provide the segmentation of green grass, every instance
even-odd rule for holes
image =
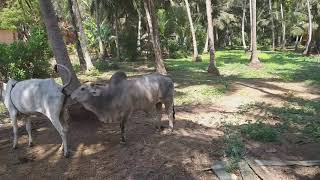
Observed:
[[[248,66],[250,55],[241,50],[231,50],[229,51],[217,51],[216,56],[217,65],[223,76],[223,80],[237,80],[257,78],[270,79],[279,79],[287,82],[292,81],[303,81],[309,84],[320,84],[320,76],[318,75],[319,63],[319,57],[308,57],[298,54],[290,52],[271,52],[263,51],[259,53],[259,58],[264,66],[259,69],[254,69]],[[201,74],[206,72],[209,59],[209,55],[203,55],[202,57],[203,61],[199,63],[193,63],[189,58],[177,59],[168,59],[166,63],[170,71],[175,72],[183,71],[192,74],[186,74],[189,76],[197,76],[195,73]],[[214,80],[216,79],[209,76],[211,75],[205,75],[204,78]]]
[[[318,71],[320,67],[317,57],[307,57],[291,52],[278,52],[262,51],[259,53],[259,57],[263,66],[259,69],[255,69],[248,66],[250,55],[241,50],[231,50],[227,51],[217,51],[216,56],[217,65],[222,75],[221,77],[216,77],[206,72],[209,61],[209,55],[202,55],[203,62],[193,63],[190,58],[172,59],[167,59],[165,62],[168,70],[171,74],[180,89],[181,96],[177,96],[178,104],[187,104],[191,103],[196,104],[202,103],[204,104],[213,102],[218,100],[219,97],[231,91],[228,81],[233,81],[259,80],[268,81],[297,82],[303,82],[307,85],[320,85],[320,77]]]
[[[224,149],[224,153],[227,158],[228,158],[227,167],[227,171],[229,172],[233,172],[238,169],[238,164],[245,154],[245,145],[242,138],[240,134],[236,132],[232,132],[234,133],[227,134],[225,137],[225,143],[226,145]]]
[[[251,139],[259,141],[268,142],[272,142],[277,141],[281,132],[287,128],[284,123],[280,125],[280,124],[273,125],[262,123],[261,121],[257,121],[259,122],[253,123],[243,124],[241,127],[241,132]]]
[[[261,112],[264,114],[268,114],[268,117],[264,117],[266,121],[270,117],[276,118],[279,122],[275,125],[265,124],[261,122],[254,123],[242,125],[241,132],[251,139],[262,141],[276,141],[281,133],[291,128],[295,132],[305,133],[305,134],[309,135],[317,140],[320,140],[320,123],[319,119],[320,105],[320,101],[310,101],[299,98],[291,97],[285,102],[283,106],[275,107],[270,104],[258,102],[252,103],[247,104],[239,107],[238,114],[243,114],[256,111]]]

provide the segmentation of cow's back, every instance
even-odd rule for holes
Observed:
[[[59,106],[60,100],[64,96],[61,92],[61,86],[55,83],[53,79],[32,79],[30,80],[21,81],[15,84],[11,91],[11,100],[16,108],[17,108],[19,112],[26,113],[30,113],[37,112],[44,113],[47,107],[52,106]],[[10,92],[7,93],[10,94]]]
[[[173,84],[172,80],[168,77],[158,74],[151,74],[130,80],[127,80],[122,82],[119,88],[119,91],[122,91],[120,101],[126,101],[125,105],[126,104],[132,104],[132,108],[138,110],[148,110],[149,108],[153,108],[156,103],[164,101],[166,97],[171,96],[172,99],[173,93]]]

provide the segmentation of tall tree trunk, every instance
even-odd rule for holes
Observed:
[[[218,28],[216,26],[215,29],[215,35],[217,43],[218,45],[219,37]]]
[[[168,0],[170,1],[170,5],[173,6],[175,6],[175,4],[173,0]]]
[[[296,36],[295,45],[295,51],[297,52],[298,51],[299,41],[299,36]]]
[[[208,30],[207,32],[206,39],[204,48],[203,53],[208,53],[208,43],[209,39]]]
[[[280,3],[281,16],[282,28],[282,49],[286,49],[286,27],[284,17],[283,3],[281,0]]]
[[[184,0],[185,2],[185,4],[186,8],[189,21],[190,29],[192,37],[193,51],[193,61],[201,61],[201,56],[198,55],[197,43],[196,38],[195,30],[193,25],[192,14],[191,16],[190,6],[188,0]]]
[[[273,15],[272,4],[272,0],[269,0],[269,10],[271,23],[272,37],[272,51],[276,50],[275,49],[275,31],[274,22]]]
[[[253,14],[252,9],[252,0],[249,0],[249,5],[250,19],[250,27],[252,27],[253,20],[252,17],[252,12]],[[250,48],[249,48],[251,52],[252,50],[252,38],[253,40],[252,36],[253,32],[252,33],[252,28],[250,28]]]
[[[278,28],[277,27],[276,33],[276,37],[277,47],[281,47],[281,33],[278,32]],[[275,15],[277,16],[275,17],[278,23],[279,21],[280,23],[279,11],[276,11]],[[279,3],[275,3],[276,9],[278,9]]]
[[[157,20],[155,16],[155,8],[153,2],[153,0],[144,0],[144,7],[146,12],[146,16],[149,29],[149,32],[153,47],[155,56],[156,71],[161,74],[167,74],[167,72],[165,68],[162,56],[160,41],[159,37],[158,26]]]
[[[231,35],[229,28],[228,24],[227,26],[226,24],[226,32],[227,36],[226,37],[227,41],[226,46],[232,47],[231,46],[231,40],[230,33]]]
[[[78,0],[71,0],[72,9],[76,18],[78,33],[79,38],[80,36],[80,42],[82,50],[86,64],[86,70],[88,71],[94,68],[94,67],[91,60],[89,52],[87,46],[87,38],[85,34],[82,22],[82,20],[79,7],[77,1]]]
[[[97,37],[99,45],[99,57],[103,59],[106,57],[106,53],[105,46],[102,40],[101,33],[101,31],[100,24],[97,24],[97,30],[98,34],[97,32]]]
[[[115,22],[115,29],[116,37],[115,41],[116,45],[116,57],[117,59],[121,59],[120,47],[119,42],[119,33],[118,26],[119,28],[118,18],[118,14],[116,9],[115,16],[115,20],[114,18]]]
[[[299,40],[299,44],[300,46],[303,39],[303,35],[301,35]]]
[[[250,65],[255,67],[259,67],[260,66],[260,62],[258,58],[257,46],[256,31],[256,0],[251,0],[251,2],[252,8],[251,6],[252,12],[252,28],[251,26],[252,32],[252,48],[251,57],[251,61]]]
[[[103,42],[101,34],[101,19],[100,21],[98,2],[97,0],[94,0],[95,6],[95,18],[97,29],[97,37],[99,45],[99,57],[103,59],[106,57],[106,54],[104,42]]]
[[[46,26],[49,42],[53,50],[54,55],[57,62],[57,63],[65,65],[70,70],[72,77],[70,78],[72,78],[70,86],[66,87],[66,89],[67,93],[71,94],[76,88],[80,86],[80,83],[74,71],[69,58],[68,54],[67,49],[63,40],[63,38],[58,25],[58,21],[54,11],[53,6],[51,0],[39,0],[40,8],[40,9],[45,26]],[[63,83],[66,83],[68,80],[68,73],[67,73],[63,71],[59,71],[59,73],[62,79]]]
[[[68,0],[68,6],[71,17],[73,28],[74,26],[74,31],[73,31],[76,37],[76,48],[80,64],[82,70],[85,70],[86,68],[86,64],[82,50],[81,45],[79,38],[78,33],[79,30],[78,30],[76,17],[72,8],[72,1],[70,0]]]
[[[246,52],[247,48],[245,38],[245,26],[246,10],[246,1],[243,1],[243,8],[242,23],[241,25],[242,39],[243,48]]]
[[[311,11],[310,2],[311,1],[307,0],[308,16],[309,24],[308,28],[309,26],[308,31],[308,41],[307,41],[305,49],[303,53],[304,55],[308,55],[310,50],[309,48],[312,38],[312,16]]]
[[[137,51],[140,52],[141,50],[141,38],[142,24],[142,16],[140,11],[138,10],[137,9],[138,13],[138,29],[137,44]]]
[[[212,13],[212,9],[211,0],[206,0],[206,8],[207,18],[208,28],[209,42],[210,60],[207,72],[218,76],[220,75],[220,73],[217,67],[216,66],[215,56],[214,39],[213,30]]]

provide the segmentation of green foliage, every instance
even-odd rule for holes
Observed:
[[[189,26],[187,17],[187,13],[184,7],[178,6],[174,6],[167,10],[163,9],[159,9],[157,13],[157,20],[158,20],[160,36],[162,48],[166,52],[168,53],[170,58],[182,58],[186,57],[190,54],[191,46],[191,36],[189,30]]]
[[[5,7],[1,9],[1,6],[0,9],[0,29],[12,30],[16,30],[20,24],[29,25],[33,25],[39,21],[40,12],[39,11],[39,5],[37,0],[29,0],[28,3],[24,3],[19,1],[13,0],[8,0]]]
[[[26,43],[21,41],[15,42],[9,45],[3,45],[5,44],[0,45],[0,57],[3,68],[0,68],[1,74],[5,77],[9,77],[13,78],[17,80],[22,80],[32,78],[42,78],[49,77],[50,73],[51,73],[50,68],[49,60],[52,56],[52,53],[47,41],[46,35],[44,29],[38,28],[32,29],[30,37]]]
[[[88,18],[83,21],[85,30],[85,33],[88,40],[89,47],[93,49],[98,49],[99,47],[98,37],[98,33],[100,33],[101,38],[104,43],[106,43],[111,37],[111,29],[108,25],[103,23],[103,24],[100,25],[100,32],[98,32],[97,25],[93,18]]]
[[[231,134],[226,136],[225,143],[226,143],[226,147],[224,151],[226,156],[229,157],[236,157],[240,158],[244,155],[245,151],[245,145],[242,139],[240,134],[236,133],[231,133]]]
[[[256,123],[252,123],[246,124],[242,126],[241,131],[243,133],[250,138],[254,140],[262,141],[267,142],[273,142],[277,140],[279,136],[279,132],[275,127],[268,124],[265,124],[259,121]]]
[[[101,71],[110,70],[118,70],[119,68],[119,66],[117,62],[111,61],[107,61],[99,59],[100,60],[98,60],[94,63],[94,67],[95,66],[97,70]]]
[[[123,47],[122,54],[124,56],[129,60],[127,61],[133,61],[137,58],[138,54],[137,49],[137,36],[135,30],[135,29],[130,28],[130,29],[128,28],[127,32],[123,32],[119,39],[120,42]]]
[[[320,137],[320,123],[318,122],[315,122],[311,123],[305,126],[304,131],[305,133],[309,134],[315,138],[317,138],[319,141]]]
[[[227,165],[227,171],[232,172],[238,169],[238,163],[244,155],[245,153],[245,145],[239,133],[231,133],[225,137],[225,140],[226,146],[224,150],[225,155],[229,158]]]

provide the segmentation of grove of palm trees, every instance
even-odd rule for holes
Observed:
[[[1,0],[0,8],[0,179],[223,179],[320,179],[320,118],[320,0],[162,0]]]

